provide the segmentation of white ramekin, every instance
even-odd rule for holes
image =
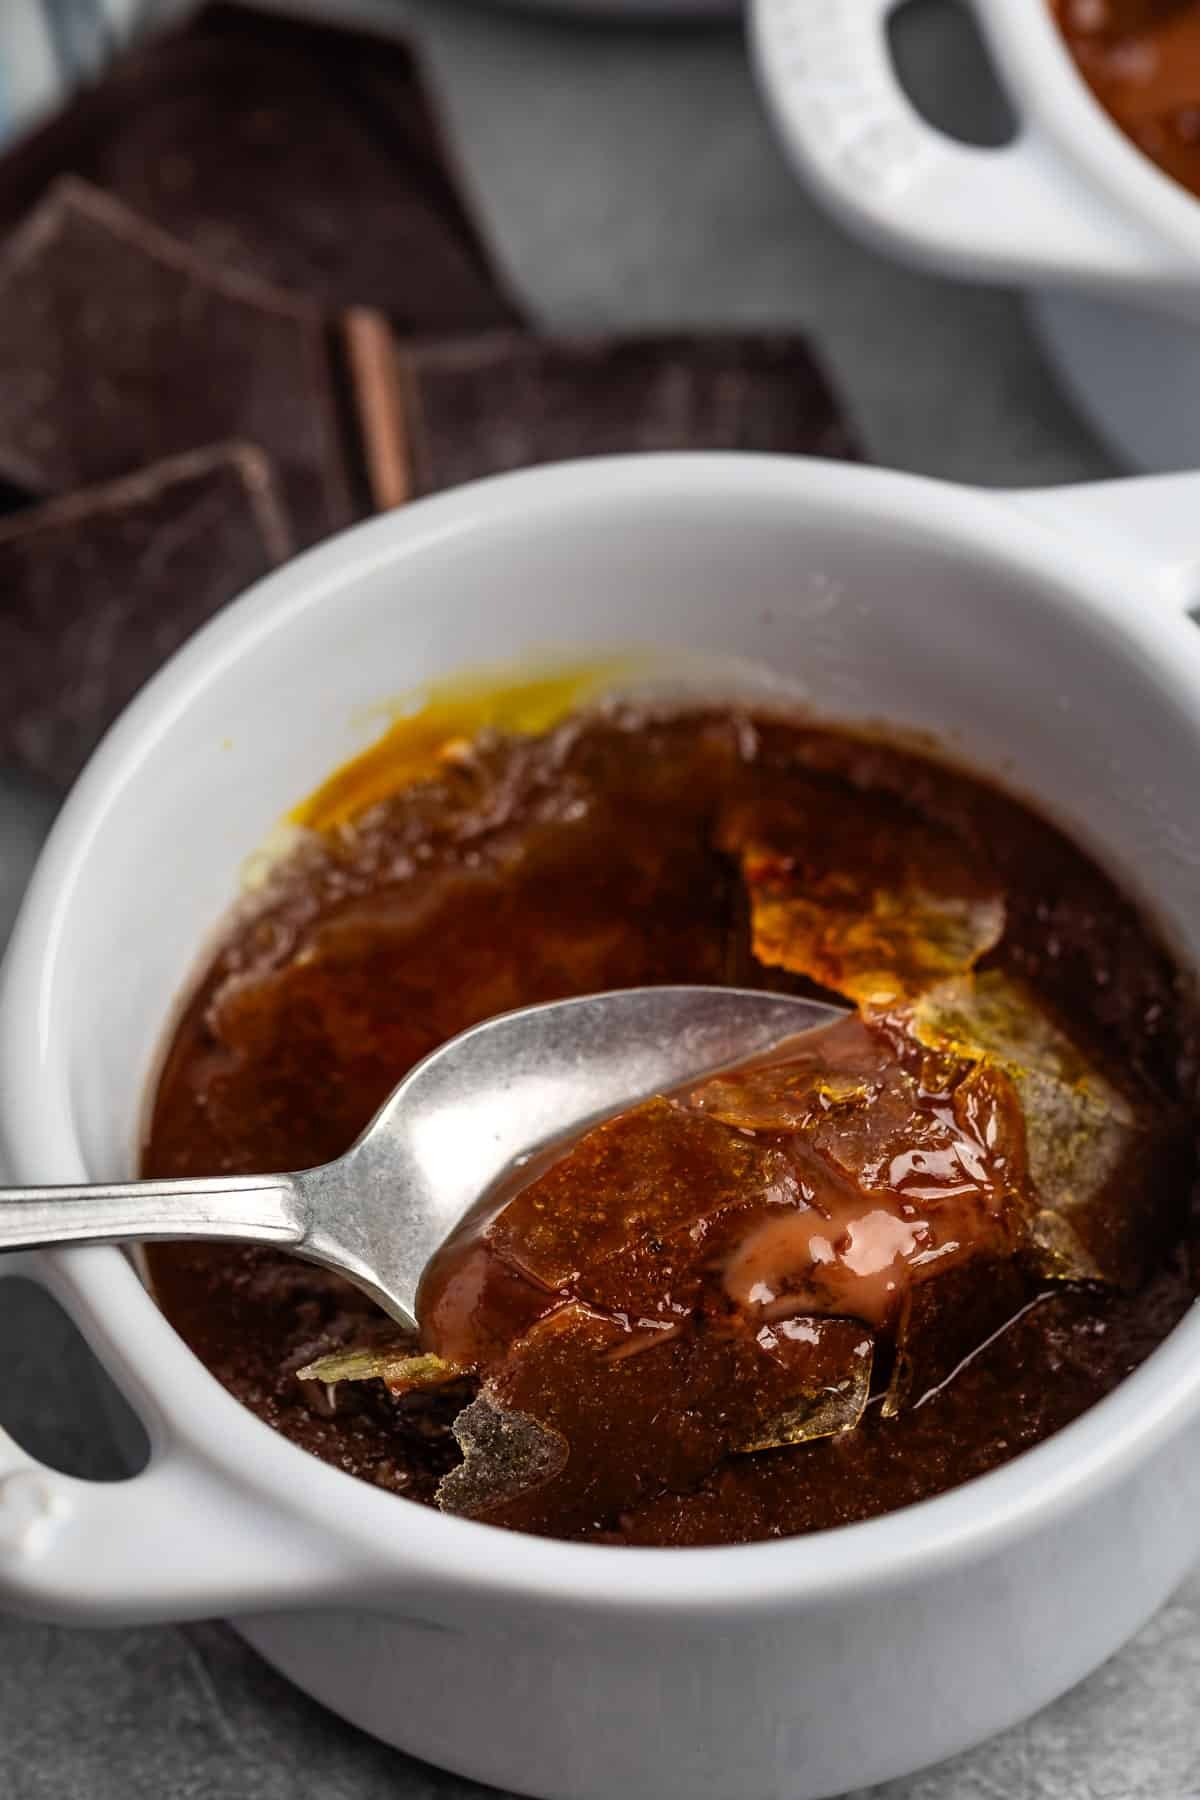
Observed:
[[[55,825],[15,932],[0,986],[0,1134],[17,1180],[66,1182],[129,1173],[145,1086],[171,1005],[253,851],[287,807],[365,739],[371,703],[464,666],[642,648],[767,669],[776,692],[831,718],[924,728],[1061,819],[1147,900],[1189,964],[1200,968],[1200,640],[1184,609],[1200,589],[1199,476],[1005,499],[875,470],[767,458],[700,456],[591,461],[479,483],[369,523],[285,566],[209,626],[139,696],[93,758]],[[0,1604],[37,1617],[96,1623],[225,1614],[278,1667],[335,1710],[407,1750],[481,1780],[536,1795],[674,1800],[806,1800],[889,1777],[964,1747],[1043,1704],[1107,1656],[1159,1606],[1200,1547],[1200,1315],[1189,1319],[1115,1394],[1055,1439],[962,1490],[889,1517],[806,1539],[732,1549],[640,1551],[546,1543],[408,1505],[311,1458],[243,1410],[182,1345],[118,1252],[99,1248],[18,1260],[64,1302],[147,1423],[154,1450],[147,1470],[121,1485],[92,1485],[51,1472],[0,1438]]]
[[[1016,138],[999,150],[971,147],[948,138],[920,116],[900,85],[888,41],[888,20],[902,0],[751,0],[751,26],[756,62],[771,111],[798,171],[849,228],[905,260],[975,279],[1018,284],[1030,291],[1038,330],[1078,404],[1120,456],[1143,469],[1167,469],[1200,465],[1200,201],[1163,173],[1124,136],[1090,94],[1061,38],[1046,0],[970,0],[1019,121]]]

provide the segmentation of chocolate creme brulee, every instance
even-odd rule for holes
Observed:
[[[177,1027],[156,1095],[143,1166],[153,1176],[300,1168],[344,1152],[407,1068],[441,1041],[500,1010],[605,989],[662,982],[750,984],[841,1001],[845,1016],[752,1064],[634,1107],[511,1177],[436,1255],[420,1291],[421,1337],[408,1339],[340,1278],[270,1250],[165,1244],[148,1251],[155,1294],[180,1333],[241,1402],[313,1454],[397,1494],[512,1528],[585,1541],[666,1545],[735,1543],[810,1531],[893,1510],[995,1467],[1069,1422],[1140,1364],[1190,1305],[1195,1122],[1188,1000],[1171,958],[1112,881],[1054,827],[1000,791],[911,751],[803,723],[726,709],[657,712],[610,704],[551,721],[553,693],[532,689],[534,729],[464,731],[449,709],[411,721],[302,808],[300,840],[241,906]]]
[[[1200,0],[1050,0],[1074,59],[1095,95],[1128,137],[1167,173],[1200,197]]]

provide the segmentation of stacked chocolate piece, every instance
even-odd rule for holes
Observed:
[[[9,508],[0,525],[0,756],[66,785],[117,711],[165,657],[211,613],[288,555],[369,513],[476,476],[563,456],[641,449],[736,448],[850,456],[854,449],[824,379],[801,341],[781,335],[550,342],[532,333],[472,219],[419,67],[408,49],[393,40],[216,3],[179,30],[127,55],[99,84],[0,160],[0,498]]]

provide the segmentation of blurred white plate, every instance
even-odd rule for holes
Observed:
[[[1200,331],[1195,324],[1084,294],[1046,290],[1030,297],[1034,322],[1075,404],[1118,461],[1140,472],[1153,473],[1193,469],[1200,461]]]

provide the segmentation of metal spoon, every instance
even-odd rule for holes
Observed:
[[[789,1038],[842,1017],[838,1009],[817,1002],[755,991],[702,987],[660,987],[610,992],[511,1012],[474,1027],[434,1051],[404,1078],[353,1148],[334,1162],[293,1174],[0,1190],[0,1250],[70,1244],[199,1239],[273,1245],[339,1272],[406,1326],[414,1326],[417,1288],[428,1260],[463,1215],[517,1162],[640,1100],[770,1051]]]

